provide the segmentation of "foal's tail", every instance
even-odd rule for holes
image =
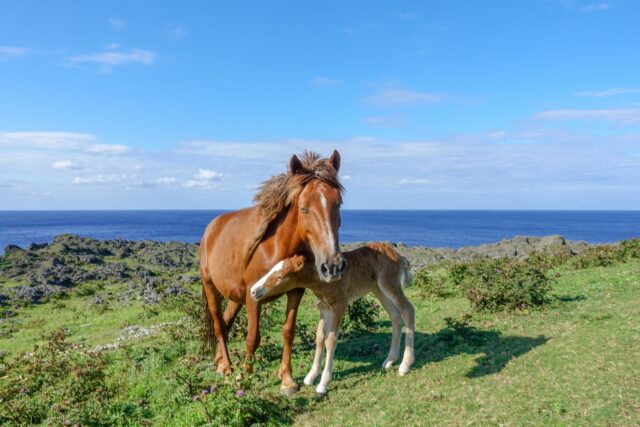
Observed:
[[[401,266],[400,281],[403,288],[408,286],[413,280],[413,275],[410,268],[410,263],[406,257],[402,256],[400,260]]]
[[[203,353],[215,352],[215,334],[214,329],[213,318],[209,309],[205,292],[203,286],[202,295],[202,310],[201,319],[202,323],[201,327],[201,331],[202,349]]]

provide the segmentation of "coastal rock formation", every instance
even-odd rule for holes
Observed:
[[[139,300],[147,304],[156,304],[164,299],[179,296],[192,291],[194,285],[199,281],[197,252],[198,244],[174,242],[107,240],[99,240],[72,235],[59,235],[49,244],[33,244],[25,249],[12,245],[6,247],[0,259],[0,306],[40,303],[73,292],[91,294],[93,287],[112,289],[113,302],[122,303]],[[444,260],[467,260],[477,257],[509,257],[526,258],[533,252],[574,255],[581,253],[589,247],[588,243],[569,241],[558,235],[543,237],[528,237],[520,236],[495,243],[455,249],[447,248],[410,247],[402,244],[394,244],[397,250],[409,259],[413,269]],[[94,297],[94,305],[105,305],[104,296]],[[358,247],[361,243],[343,245],[343,251]]]

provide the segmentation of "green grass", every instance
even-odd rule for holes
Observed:
[[[416,289],[406,290],[416,308],[416,362],[410,374],[400,378],[395,370],[385,372],[380,367],[390,344],[390,326],[385,313],[378,331],[339,343],[334,368],[334,380],[326,397],[316,401],[313,387],[304,387],[291,401],[279,401],[281,418],[270,421],[287,424],[314,425],[640,425],[640,261],[574,271],[564,266],[551,273],[559,275],[553,293],[557,300],[543,309],[516,313],[503,312],[475,314],[457,329],[446,318],[460,319],[472,312],[467,300],[460,297],[440,299],[427,298]],[[107,352],[109,381],[120,386],[117,400],[133,407],[156,425],[193,425],[204,421],[201,405],[184,397],[183,385],[174,376],[186,356],[198,354],[199,346],[195,324],[186,322],[184,327],[165,328],[148,337],[127,343],[124,348]],[[163,306],[155,310],[146,309],[138,302],[103,311],[90,304],[92,296],[77,296],[17,310],[18,328],[12,335],[0,339],[0,348],[13,357],[43,341],[44,335],[61,327],[69,328],[70,340],[91,348],[114,341],[123,327],[133,324],[149,326],[182,320],[186,314],[175,307]],[[263,343],[260,352],[265,362],[258,367],[266,393],[278,394],[279,381],[275,376],[281,347],[280,322],[276,321],[274,326],[263,331]],[[314,332],[318,316],[313,295],[309,293],[304,298],[298,322]],[[300,384],[311,363],[311,354],[298,343],[294,358],[294,373]],[[209,361],[198,363],[199,385],[221,382]],[[242,339],[232,343],[234,361],[241,359]],[[283,300],[276,303],[275,319],[283,319]]]

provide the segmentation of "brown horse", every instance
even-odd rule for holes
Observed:
[[[295,155],[290,159],[289,173],[278,175],[265,182],[254,198],[255,206],[220,215],[207,226],[200,244],[200,274],[202,279],[205,320],[205,342],[215,347],[214,335],[218,345],[215,361],[219,372],[225,374],[231,373],[231,364],[227,347],[227,333],[243,303],[247,306],[248,331],[246,337],[247,363],[251,360],[260,342],[259,326],[260,304],[249,297],[250,286],[279,261],[299,253],[314,260],[318,275],[325,282],[338,281],[346,268],[346,263],[339,250],[340,208],[343,188],[338,179],[341,155],[335,150],[328,160],[314,153],[304,152],[300,159]],[[284,347],[280,375],[283,393],[290,394],[299,389],[291,374],[291,356],[297,310],[305,289],[287,291],[286,321],[283,329]],[[228,304],[223,314],[221,308],[222,298],[228,299]]]
[[[382,243],[370,243],[354,250],[343,253],[349,264],[349,268],[338,283],[329,285],[320,281],[311,263],[305,261],[303,256],[296,255],[279,262],[270,271],[251,287],[251,297],[258,301],[275,293],[282,293],[297,287],[310,288],[319,299],[318,305],[321,315],[316,334],[316,351],[312,368],[303,381],[307,385],[312,385],[322,369],[321,363],[324,347],[327,351],[326,361],[319,384],[316,389],[317,394],[325,394],[332,377],[333,359],[336,347],[339,326],[348,304],[372,291],[391,317],[393,327],[391,344],[388,356],[381,366],[386,369],[390,368],[400,355],[400,344],[402,321],[406,324],[405,341],[405,349],[399,369],[400,376],[408,373],[415,359],[413,346],[414,336],[414,308],[405,295],[402,288],[412,280],[412,276],[408,260],[399,254],[389,245]]]

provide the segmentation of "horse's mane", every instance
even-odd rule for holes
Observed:
[[[249,247],[245,259],[244,265],[246,265],[258,245],[262,240],[269,226],[279,215],[289,207],[309,182],[317,179],[337,189],[342,193],[344,189],[339,180],[337,171],[327,159],[314,152],[305,150],[299,157],[302,167],[296,174],[286,173],[275,175],[262,183],[260,189],[255,195],[253,200],[260,213],[260,221],[257,232]]]

